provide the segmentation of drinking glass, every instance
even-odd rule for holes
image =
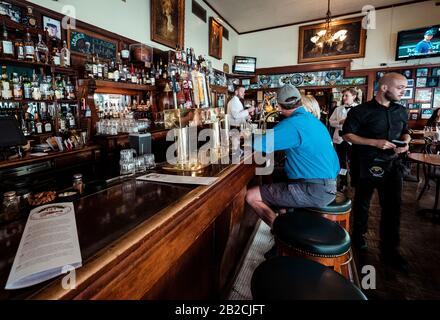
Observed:
[[[155,168],[156,164],[155,162],[155,158],[154,154],[145,154],[144,156],[144,160],[146,168],[147,169],[151,169]]]

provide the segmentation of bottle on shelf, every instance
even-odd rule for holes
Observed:
[[[40,33],[38,36],[39,40],[36,46],[36,48],[35,53],[37,62],[43,63],[45,64],[49,63],[49,50],[47,46],[43,41],[42,35]]]
[[[61,55],[59,49],[56,47],[53,48],[52,59],[52,64],[56,66],[61,66]]]
[[[23,91],[22,82],[17,73],[13,73],[12,84],[13,82],[13,95],[14,99],[19,100],[23,99]]]
[[[2,99],[4,99],[9,100],[7,99],[12,99],[13,96],[11,84],[7,73],[7,68],[6,66],[2,66]]]
[[[43,124],[44,132],[47,133],[51,133],[52,131],[52,119],[49,111],[47,109],[46,112],[44,114]]]
[[[75,129],[75,119],[71,111],[71,107],[68,107],[66,117],[66,123],[69,129]]]
[[[29,32],[29,30],[27,30],[26,37],[25,36],[24,46],[25,60],[27,61],[34,62],[35,60],[35,50],[34,43]]]
[[[26,75],[23,79],[23,93],[24,99],[32,99],[32,87],[31,82],[30,82],[28,77]]]
[[[130,52],[127,44],[124,44],[124,47],[122,51],[121,49],[121,58],[125,60],[129,60],[130,56]]]
[[[65,132],[66,130],[66,120],[64,115],[61,111],[61,113],[59,117],[59,131],[61,132]]]
[[[109,65],[107,61],[104,61],[103,64],[103,78],[106,80],[110,79],[109,78]]]
[[[103,65],[100,60],[99,57],[99,55],[97,55],[97,62],[96,60],[97,68],[97,78],[99,79],[103,79]]]
[[[32,91],[32,99],[36,100],[40,100],[42,99],[42,95],[39,81],[38,76],[35,72],[35,70],[34,69],[33,76],[31,85]]]
[[[3,25],[2,50],[2,56],[6,58],[14,58],[14,47],[13,42],[9,39],[7,29],[5,23]]]
[[[15,42],[15,54],[17,59],[20,60],[25,60],[25,55],[24,44],[22,39],[16,39]]]
[[[43,132],[43,125],[41,121],[40,116],[38,112],[39,111],[37,111],[34,116],[35,133],[38,134],[42,134]]]
[[[65,95],[65,86],[63,81],[61,77],[61,75],[57,75],[56,78],[55,85],[55,89],[54,93],[55,97],[57,100],[61,100],[64,99]]]
[[[70,67],[71,63],[71,55],[70,51],[67,46],[67,43],[64,39],[63,43],[63,47],[61,50],[61,66],[64,67]]]
[[[65,86],[66,94],[66,98],[70,100],[72,100],[76,99],[75,88],[75,87],[72,83],[69,77],[67,77],[67,81]]]
[[[93,61],[91,53],[90,54],[89,50],[86,56],[85,68],[85,72],[84,77],[87,78],[92,78],[93,76]]]
[[[110,81],[115,81],[115,64],[114,60],[111,60],[109,67],[108,65],[108,70],[107,79]]]
[[[97,60],[98,58],[93,48],[92,59],[92,77],[96,79],[98,78],[98,62]]]

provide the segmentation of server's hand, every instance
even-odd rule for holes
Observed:
[[[384,150],[391,149],[396,149],[397,146],[396,145],[392,143],[387,140],[383,139],[379,139],[375,141],[375,146],[380,149]]]
[[[395,151],[398,155],[399,154],[405,153],[409,151],[409,146],[407,145],[404,147],[400,147],[395,149]]]

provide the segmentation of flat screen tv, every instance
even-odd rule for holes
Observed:
[[[396,60],[403,60],[436,57],[440,56],[440,25],[436,25],[416,29],[401,31],[398,34],[396,50]]]
[[[233,73],[236,74],[249,74],[251,75],[255,74],[256,70],[256,61],[257,59],[253,57],[249,57],[237,56],[234,59],[233,69]]]
[[[27,143],[26,139],[22,131],[19,127],[18,121],[14,117],[6,116],[0,116],[0,148],[5,148],[22,145],[26,145]]]

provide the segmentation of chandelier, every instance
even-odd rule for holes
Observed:
[[[332,21],[330,7],[330,0],[328,0],[328,10],[326,16],[325,28],[317,32],[310,40],[313,43],[322,50],[325,46],[330,48],[336,45],[342,45],[344,40],[347,38],[347,34],[348,30],[344,29],[338,30],[333,30],[331,24]]]

